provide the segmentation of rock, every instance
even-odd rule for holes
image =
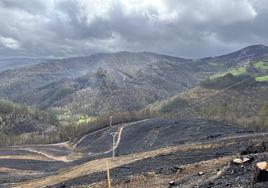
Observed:
[[[243,163],[251,162],[255,159],[251,156],[246,156],[248,157],[243,157]]]
[[[170,181],[169,183],[169,187],[172,187],[176,185],[175,181]]]
[[[242,165],[242,164],[251,162],[255,159],[251,156],[247,156],[245,157],[233,159],[232,163],[233,162],[235,164]]]
[[[254,176],[253,183],[264,182],[268,181],[268,162],[265,161],[257,163],[255,167]]]
[[[200,175],[200,176],[205,174],[205,173],[201,171],[197,174],[199,175]]]
[[[222,174],[222,171],[218,171],[217,174],[218,176]]]
[[[233,163],[235,164],[239,164],[239,165],[243,164],[243,160],[239,158],[235,158],[237,159],[233,159]]]

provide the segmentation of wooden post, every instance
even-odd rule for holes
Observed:
[[[111,183],[110,178],[109,167],[108,160],[106,160],[106,164],[107,174],[107,179],[108,183],[107,181],[108,185],[108,188],[111,188]]]

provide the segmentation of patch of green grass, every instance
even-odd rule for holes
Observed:
[[[245,74],[247,71],[246,67],[240,67],[238,68],[234,68],[227,71],[228,72],[218,73],[216,74],[211,76],[210,79],[213,79],[218,78],[224,76],[229,73],[230,73],[235,76],[238,76],[242,74]]]
[[[231,69],[233,70],[229,71],[229,73],[234,74],[232,75],[237,76],[243,74],[247,72],[246,67],[238,67],[240,68]]]
[[[83,115],[81,115],[77,122],[78,126],[79,124],[83,124],[91,122],[95,120],[96,120],[96,118],[91,116]]]
[[[257,81],[268,81],[268,75],[266,76],[257,77],[255,78],[256,80]]]
[[[268,70],[268,62],[258,61],[260,62],[255,63],[254,66],[256,69],[261,70]]]

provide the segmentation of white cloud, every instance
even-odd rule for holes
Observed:
[[[172,21],[178,18],[178,14],[180,11],[179,9],[175,10],[171,9],[166,2],[167,1],[159,0],[121,0],[121,4],[124,14],[130,16],[134,14],[139,14],[150,19],[150,20],[157,21]]]
[[[6,37],[1,37],[0,35],[0,45],[1,43],[4,47],[9,48],[15,50],[20,48],[20,45],[18,41],[12,38]]]
[[[75,0],[76,5],[77,3],[79,13],[78,18],[80,21],[81,23],[83,19],[86,19],[87,23],[89,24],[99,18],[104,19],[109,19],[109,12],[112,7],[113,1],[111,0],[104,0],[106,1],[100,0]]]
[[[235,49],[234,47],[255,43],[263,43],[267,45],[268,41],[268,27],[266,23],[268,18],[267,9],[263,8],[268,4],[264,1],[260,0],[31,0],[27,1],[17,0],[0,0],[0,36],[9,36],[8,40],[4,39],[0,43],[7,48],[12,49],[19,49],[27,54],[39,56],[68,56],[88,54],[103,51],[131,50],[136,51],[151,51],[181,56],[189,56],[193,57],[211,55],[222,53]],[[6,53],[8,54],[8,50],[0,50],[1,54]],[[198,49],[202,46],[202,50]]]

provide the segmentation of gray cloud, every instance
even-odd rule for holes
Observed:
[[[259,43],[268,45],[268,27],[266,23],[268,19],[268,4],[260,0],[171,0],[53,0],[0,0],[0,57],[9,56],[67,57],[69,56],[86,55],[98,52],[110,52],[123,50],[136,51],[149,51],[187,57],[198,57],[221,54],[249,45]]]

